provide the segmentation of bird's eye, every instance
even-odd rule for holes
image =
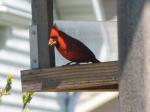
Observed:
[[[56,36],[51,36],[51,38],[56,39],[58,37]]]
[[[57,37],[54,37],[53,40],[56,41],[57,41]]]

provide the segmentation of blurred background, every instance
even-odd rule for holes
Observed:
[[[14,79],[12,87],[12,91],[11,95],[3,97],[2,102],[0,106],[0,112],[21,112],[22,106],[23,105],[22,100],[22,95],[20,75],[20,70],[30,69],[30,59],[29,36],[29,25],[31,25],[31,0],[0,0],[0,88],[4,87],[7,74],[11,72],[14,76]],[[71,92],[67,93],[68,92],[62,92],[58,93],[52,92],[43,93],[36,93],[33,98],[29,106],[30,112],[119,112],[118,92],[84,92],[80,93],[80,92],[75,93]],[[54,20],[81,21],[116,21],[116,0],[54,0]],[[105,41],[105,48],[111,48],[111,54],[107,53],[109,60],[117,60],[117,39],[116,37],[117,33],[117,29],[114,29],[114,36],[109,36],[109,39],[106,38],[102,41]]]

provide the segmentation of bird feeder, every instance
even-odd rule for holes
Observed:
[[[32,25],[30,28],[30,38],[31,66],[31,70],[27,70],[21,71],[22,88],[24,92],[30,91],[34,92],[55,91],[111,91],[118,90],[118,80],[117,76],[118,72],[118,65],[117,61],[113,61],[97,63],[85,64],[77,65],[63,66],[59,65],[63,59],[55,52],[53,47],[48,47],[49,32],[52,26],[53,22],[53,0],[32,0]],[[93,42],[99,41],[97,40],[100,36],[104,36],[103,31],[104,29],[108,29],[107,30],[108,35],[113,35],[114,31],[113,29],[117,29],[117,25],[116,22],[107,21],[103,22],[83,22],[55,21],[55,22],[59,27],[72,35],[79,38],[80,38],[83,34],[85,38],[90,35],[93,37]],[[98,45],[98,43],[96,47],[100,45]],[[101,50],[97,48],[99,51]]]

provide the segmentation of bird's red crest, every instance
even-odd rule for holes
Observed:
[[[55,23],[52,27],[52,29],[54,29],[58,31],[59,30],[56,24]]]
[[[54,24],[51,29],[50,32],[50,36],[48,44],[52,46],[56,45],[57,43],[57,41],[55,40],[59,35],[59,31],[56,25],[57,24]]]
[[[57,24],[54,24],[51,29],[50,34],[50,38],[53,38],[58,36],[59,29],[58,28],[56,25]]]

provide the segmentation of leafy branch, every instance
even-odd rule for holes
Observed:
[[[4,89],[1,88],[0,91],[0,102],[2,97],[3,96],[10,95],[12,89],[13,75],[12,74],[8,74],[7,79],[7,83]]]
[[[23,101],[23,110],[25,110],[25,112],[29,112],[29,111],[28,107],[27,107],[30,102],[32,99],[34,93],[32,92],[26,92],[22,94],[24,95],[22,97]]]

